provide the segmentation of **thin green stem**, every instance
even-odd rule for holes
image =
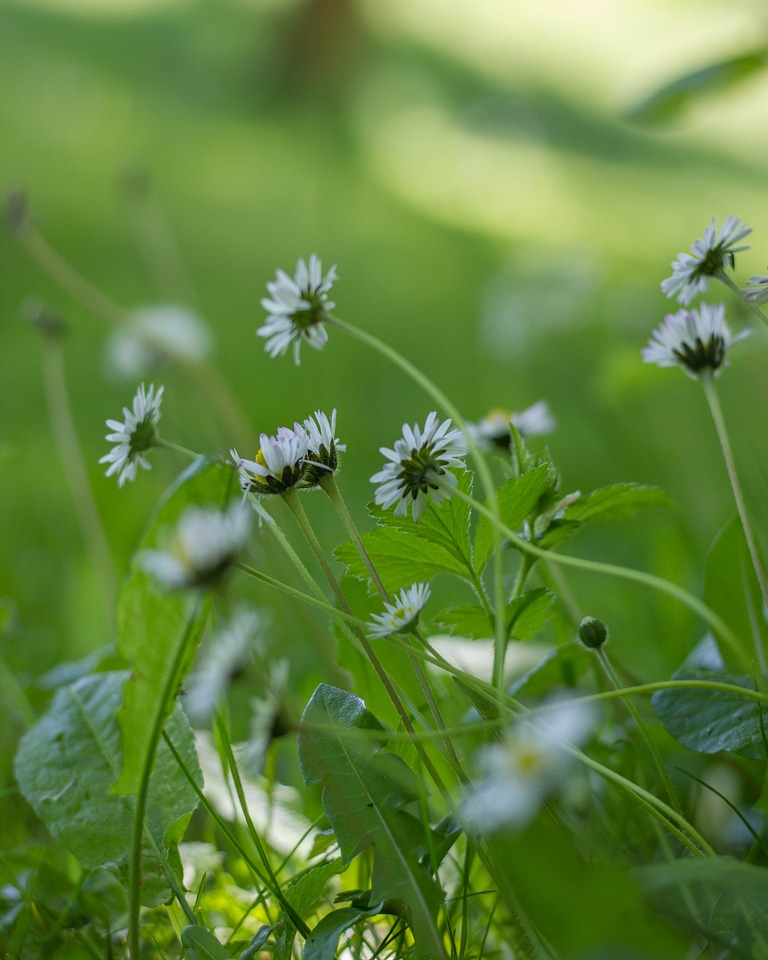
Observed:
[[[761,560],[738,477],[722,410],[712,375],[708,369],[700,372],[699,378],[707,400],[721,447],[731,487],[753,567],[755,571],[763,600],[763,605],[768,608],[768,582]],[[768,672],[768,666],[764,649],[759,641],[759,637],[755,636],[756,653],[762,672]]]
[[[594,694],[588,694],[578,698],[579,703],[597,702],[630,696],[634,696],[650,694],[663,690],[696,689],[707,690],[738,695],[768,706],[768,694],[762,693],[751,688],[717,681],[692,680],[678,680],[660,681],[642,684]]]
[[[662,758],[648,731],[647,727],[635,705],[629,697],[622,697],[622,701],[633,719],[653,759],[663,783],[671,805],[679,813],[681,812],[680,803]],[[603,647],[599,647],[596,651],[597,656],[603,670],[614,689],[622,692],[622,686],[608,657]]]
[[[352,610],[339,586],[302,506],[298,494],[292,488],[282,496],[294,516],[316,557],[342,609],[351,616]],[[353,626],[352,630],[360,646],[373,667],[398,714],[406,730],[410,733],[416,733],[412,722],[390,678],[362,629]],[[444,798],[452,804],[450,795],[432,761],[421,744],[415,741],[415,746],[427,770]]]
[[[200,454],[194,452],[187,448],[161,437],[156,434],[154,441],[154,446],[173,451],[180,454],[188,459],[195,460],[199,458]]]
[[[189,639],[193,635],[201,601],[197,599],[186,624],[183,637],[177,647],[172,666],[168,674],[162,695],[162,708],[157,711],[154,725],[151,731],[136,798],[130,862],[129,895],[129,934],[130,956],[136,960],[141,957],[139,928],[141,884],[141,861],[142,843],[150,777],[155,760],[157,749],[169,711],[168,706],[172,701],[179,686],[179,674],[181,666],[188,654]]]
[[[658,576],[631,568],[554,553],[536,546],[521,537],[495,517],[485,506],[461,491],[446,485],[446,492],[465,501],[481,514],[497,525],[500,532],[518,549],[535,557],[547,560],[551,563],[576,568],[632,581],[649,587],[672,596],[699,616],[724,640],[741,659],[749,660],[739,639],[721,617],[696,597],[677,585]]]
[[[331,321],[338,327],[375,350],[394,364],[427,393],[451,418],[462,431],[474,461],[488,500],[491,515],[500,523],[500,518],[495,484],[488,464],[465,420],[458,409],[442,390],[441,390],[414,365],[390,346],[372,335],[334,316]],[[499,692],[503,692],[503,669],[499,670],[496,664],[503,659],[507,640],[504,612],[504,598],[502,542],[499,527],[495,523],[494,530],[493,564],[494,584],[494,675],[497,679],[501,676]]]
[[[724,270],[719,270],[715,275],[718,280],[735,293],[740,302],[747,305],[752,311],[757,316],[765,323],[768,324],[768,318],[758,306],[753,302],[745,299],[742,291]]]
[[[102,581],[102,597],[108,622],[112,620],[116,602],[117,588],[112,555],[95,499],[74,424],[64,372],[61,342],[58,338],[44,337],[42,353],[44,380],[49,416],[85,543],[90,554],[92,564]]]
[[[390,597],[367,551],[332,473],[320,479],[320,486],[329,497],[358,551],[379,594],[386,603],[390,602]],[[407,656],[427,701],[434,721],[438,729],[445,729],[445,723],[428,679],[418,659],[414,657],[411,646],[407,643]],[[459,759],[449,738],[445,738],[444,747],[447,755],[462,780],[467,779]]]

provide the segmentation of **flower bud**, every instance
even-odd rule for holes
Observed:
[[[606,626],[600,621],[593,617],[587,616],[580,623],[578,629],[578,637],[581,643],[588,648],[597,649],[601,647],[608,637],[608,631]]]

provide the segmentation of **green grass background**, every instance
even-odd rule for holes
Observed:
[[[381,445],[392,445],[404,421],[422,421],[433,405],[414,384],[358,344],[336,333],[322,354],[304,349],[300,368],[285,357],[270,362],[255,331],[265,316],[259,302],[275,270],[315,251],[341,275],[334,292],[339,315],[392,343],[446,390],[470,420],[499,405],[519,410],[544,397],[560,423],[548,444],[568,492],[628,480],[661,485],[678,501],[679,510],[584,533],[566,548],[597,559],[642,566],[700,592],[706,549],[734,509],[702,394],[680,371],[645,368],[639,351],[670,306],[657,287],[675,254],[701,235],[711,216],[739,215],[755,227],[754,248],[738,261],[740,279],[763,270],[768,254],[768,203],[763,143],[743,105],[758,100],[766,78],[706,94],[661,127],[629,122],[627,108],[679,74],[755,44],[742,24],[759,25],[758,9],[721,3],[645,5],[681,33],[679,58],[669,36],[629,89],[600,69],[571,86],[564,75],[562,30],[548,60],[549,32],[533,28],[513,2],[498,16],[521,20],[519,44],[539,53],[518,69],[500,70],[499,39],[486,64],[476,36],[440,41],[457,9],[414,1],[413,10],[436,29],[409,29],[405,8],[331,0],[286,4],[190,2],[109,14],[107,2],[85,9],[6,0],[0,7],[0,185],[24,188],[44,235],[76,268],[126,308],[179,299],[178,284],[149,257],[124,178],[142,170],[182,252],[194,295],[189,299],[216,336],[215,360],[257,434],[336,406],[339,435],[348,445],[340,482],[362,524]],[[182,463],[159,451],[152,470],[122,490],[103,474],[104,422],[129,402],[137,384],[112,379],[104,364],[105,325],[51,282],[7,233],[0,240],[0,590],[16,611],[0,641],[0,657],[23,684],[112,640],[112,629],[99,598],[100,580],[83,545],[47,415],[36,332],[19,317],[24,299],[38,296],[66,318],[66,378],[85,462],[120,574],[124,574],[144,523]],[[616,656],[639,677],[668,676],[703,631],[673,602],[630,585],[573,574],[572,585],[584,610],[610,624]],[[720,385],[738,461],[761,541],[766,527],[766,330],[738,348]],[[184,372],[170,368],[152,379],[166,386],[162,425],[167,438],[206,452],[226,451],[235,440]],[[275,611],[275,631],[294,659],[307,690],[323,676],[298,612],[259,587],[242,593]],[[318,501],[307,505],[329,547],[343,538],[327,508]],[[585,34],[599,48],[604,10],[596,4]],[[710,32],[685,36],[681,26],[693,8]],[[730,305],[733,326],[747,322],[746,309]]]

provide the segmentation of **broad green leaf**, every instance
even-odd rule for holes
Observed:
[[[766,758],[764,726],[768,730],[768,710],[753,699],[733,693],[705,688],[672,688],[655,692],[651,699],[655,711],[669,733],[684,745],[698,752],[709,753],[728,751],[752,758]],[[753,690],[754,685],[751,677],[722,672],[704,671],[675,673],[675,680],[702,680],[723,682]]]
[[[46,713],[22,739],[16,757],[16,775],[23,794],[54,837],[66,845],[85,868],[107,867],[119,876],[125,876],[133,828],[135,799],[109,791],[121,767],[121,736],[116,717],[121,701],[127,672],[93,674],[59,690]],[[158,751],[158,765],[150,780],[147,808],[142,894],[144,903],[159,903],[171,896],[162,867],[152,847],[165,850],[165,856],[176,865],[175,847],[198,799],[163,741]],[[202,787],[192,732],[179,706],[165,725],[169,736]]]
[[[750,646],[755,646],[752,638],[756,634],[764,649],[768,650],[768,628],[762,613],[763,602],[748,552],[743,531],[738,517],[734,516],[718,533],[707,554],[705,573],[704,600],[708,606],[722,617],[734,631]],[[723,643],[720,650],[728,665],[735,665],[733,652]]]
[[[760,955],[761,951],[755,952],[755,933],[765,931],[768,923],[768,871],[765,867],[739,861],[730,857],[689,858],[639,867],[634,873],[655,897],[662,912],[691,924],[692,915],[699,935],[708,936],[717,948],[713,955],[731,958],[741,957],[750,958]],[[712,917],[707,927],[695,919],[701,917]],[[721,950],[725,942],[730,949]]]
[[[630,119],[652,123],[656,123],[673,120],[685,109],[707,96],[729,90],[765,67],[768,59],[765,49],[760,50],[735,56],[685,75],[665,86],[633,108],[629,114]]]
[[[181,935],[181,942],[187,950],[190,960],[229,960],[229,955],[225,948],[212,932],[205,927],[193,923],[183,928]]]
[[[466,577],[467,571],[465,565],[442,546],[396,528],[388,527],[377,527],[362,536],[364,545],[386,588],[392,592],[417,582],[428,581],[437,573],[450,573]],[[336,559],[346,566],[350,575],[365,581],[369,580],[369,574],[355,547],[350,541],[338,547],[334,552]]]
[[[592,654],[579,643],[574,641],[561,644],[549,653],[533,668],[513,682],[508,691],[510,696],[517,698],[544,697],[557,687],[575,687],[578,679],[586,670]]]
[[[362,909],[352,906],[333,911],[322,918],[314,928],[306,941],[302,955],[302,960],[334,960],[340,936],[362,919],[375,915],[379,912],[379,908],[371,909]]]
[[[501,522],[515,532],[530,515],[547,489],[551,479],[550,465],[545,463],[525,472],[520,477],[508,479],[497,491],[497,500]],[[482,571],[493,551],[494,539],[493,525],[487,517],[481,516],[478,522],[474,542],[474,564],[478,573]]]
[[[671,508],[675,506],[674,502],[661,488],[633,483],[620,483],[595,490],[588,494],[583,495],[567,506],[564,512],[564,520],[583,522],[598,516],[604,518],[630,518],[636,509],[661,508]]]
[[[124,692],[124,700],[118,719],[123,735],[123,769],[114,787],[117,792],[127,793],[137,792],[154,736],[172,707],[178,688],[190,667],[206,620],[210,602],[182,592],[162,592],[149,575],[135,568],[123,586],[118,601],[118,652],[131,665],[131,675]],[[215,503],[223,505],[232,493],[233,472],[218,465],[212,466],[201,459],[195,462],[173,485],[140,544],[140,548],[155,547],[158,531],[174,524],[182,510],[190,504]]]
[[[506,621],[510,635],[519,640],[532,638],[549,618],[556,594],[546,588],[536,588],[525,592],[506,607]],[[480,604],[462,604],[445,609],[436,621],[460,636],[467,636],[477,639],[485,639],[494,637],[494,625]]]
[[[343,872],[346,868],[339,857],[330,862],[320,864],[307,870],[295,883],[284,889],[285,898],[302,918],[321,896],[330,878]],[[283,954],[288,959],[291,955],[297,928],[284,911],[282,928],[279,935],[275,953],[276,958]]]
[[[426,960],[438,960],[446,954],[434,920],[443,898],[440,887],[418,860],[429,848],[422,821],[401,808],[420,796],[420,787],[416,777],[400,758],[382,749],[380,743],[364,736],[366,730],[383,731],[383,727],[357,696],[322,683],[315,691],[303,714],[299,738],[299,759],[305,784],[323,782],[323,806],[336,834],[344,862],[348,862],[367,848],[373,847],[374,857],[371,897],[375,902],[390,900],[403,902],[414,935],[415,955]]]
[[[472,566],[472,553],[469,534],[470,505],[459,497],[453,496],[437,505],[428,499],[427,507],[417,523],[409,515],[395,516],[392,511],[385,511],[374,504],[368,506],[369,513],[380,525],[399,529],[406,533],[434,543],[442,547],[471,572]],[[454,471],[457,477],[458,490],[468,496],[472,496],[473,482],[473,475],[470,470]]]

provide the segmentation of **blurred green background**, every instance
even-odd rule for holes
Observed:
[[[287,356],[270,362],[256,333],[266,281],[315,251],[341,275],[334,292],[339,315],[392,343],[447,391],[470,420],[498,405],[518,410],[546,398],[560,424],[548,444],[568,492],[629,480],[661,485],[680,509],[582,535],[566,548],[597,559],[642,566],[701,592],[706,549],[734,509],[702,394],[680,371],[644,367],[639,351],[670,305],[658,290],[674,256],[701,235],[711,216],[739,215],[754,227],[753,248],[738,259],[739,280],[763,271],[768,257],[768,201],[766,164],[768,80],[759,48],[767,26],[762,4],[727,0],[551,0],[482,0],[5,0],[0,6],[0,185],[24,189],[44,237],[86,277],[125,308],[184,301],[208,323],[215,339],[214,360],[258,435],[322,409],[338,408],[338,434],[349,445],[340,481],[361,524],[380,445],[392,445],[404,421],[423,421],[433,404],[401,374],[351,340],[335,333],[323,354],[304,348],[299,368]],[[119,575],[123,575],[150,511],[183,462],[157,451],[153,470],[121,490],[103,475],[104,423],[130,401],[137,383],[116,378],[105,362],[106,324],[53,284],[7,232],[0,239],[0,590],[16,609],[0,640],[2,661],[26,683],[63,660],[83,656],[113,638],[98,572],[85,548],[46,409],[39,336],[20,316],[25,299],[39,297],[68,322],[64,359],[75,425]],[[702,630],[676,603],[626,584],[574,575],[571,582],[583,608],[611,625],[616,655],[637,676],[661,676],[675,668]],[[738,460],[761,540],[767,527],[765,329],[735,351],[720,385]],[[163,435],[198,450],[220,452],[241,443],[184,370],[169,368],[146,378],[165,385]],[[636,109],[664,85],[701,68],[756,51],[753,66],[716,75],[668,110]],[[277,636],[299,660],[313,661],[300,615],[292,608],[276,619]],[[309,506],[329,546],[343,537],[323,503]],[[735,328],[748,321],[745,308],[726,298]],[[259,589],[252,600],[279,609],[279,601]]]

